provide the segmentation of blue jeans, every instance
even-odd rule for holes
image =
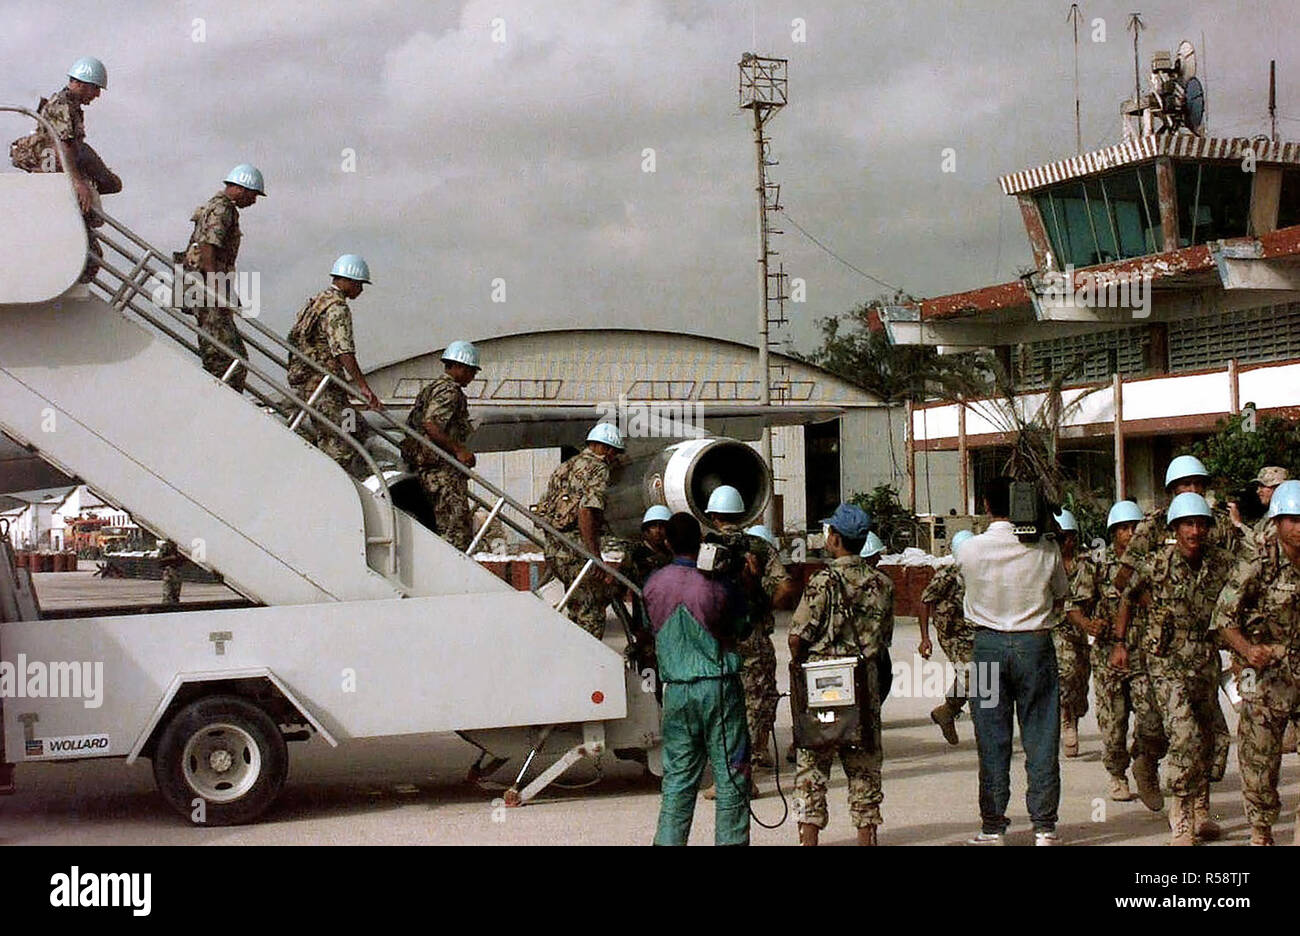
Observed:
[[[1010,796],[1010,767],[1013,733],[1013,714],[1018,721],[1026,760],[1027,787],[1026,806],[1035,831],[1054,831],[1058,816],[1060,793],[1059,751],[1060,717],[1057,661],[1050,630],[1012,633],[979,628],[975,632],[973,655],[974,668],[970,700],[979,756],[979,801],[983,833],[1003,833],[1010,824],[1005,812]]]

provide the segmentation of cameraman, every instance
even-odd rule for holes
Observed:
[[[686,845],[689,837],[698,787],[707,760],[712,766],[716,784],[715,845],[749,845],[748,746],[744,694],[740,679],[741,659],[735,648],[751,631],[744,600],[738,590],[697,570],[696,564],[701,542],[700,524],[688,513],[677,513],[668,520],[667,541],[675,556],[671,564],[651,574],[643,589],[645,608],[653,632],[663,693],[662,716],[663,769],[661,807],[654,845]]]
[[[1060,796],[1059,748],[1060,740],[1060,709],[1057,662],[1051,632],[1059,617],[1069,588],[1061,556],[1054,541],[1021,542],[1010,523],[1011,478],[998,477],[989,482],[982,496],[991,521],[987,531],[966,541],[955,560],[965,582],[964,617],[975,626],[972,658],[974,667],[972,709],[979,759],[979,803],[983,830],[970,844],[1005,844],[1014,719],[1019,719],[1027,778],[1026,802],[1035,833],[1035,845],[1059,845],[1055,829]]]

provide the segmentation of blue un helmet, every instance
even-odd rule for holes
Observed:
[[[666,506],[657,504],[651,506],[645,512],[641,524],[642,528],[651,523],[658,522],[666,522],[670,520],[672,515],[671,511]]]
[[[441,357],[441,361],[459,363],[478,369],[480,368],[478,350],[471,342],[463,340],[456,340],[449,344]]]
[[[961,530],[954,534],[951,541],[950,550],[951,554],[955,557],[960,546],[969,540],[973,538],[974,534],[969,530]]]
[[[883,543],[875,532],[868,532],[865,543],[860,553],[860,557],[867,558],[883,553],[885,548]]]
[[[107,73],[105,65],[98,58],[86,56],[76,60],[67,73],[68,77],[96,86],[103,90],[107,90]]]
[[[587,442],[599,442],[621,451],[626,448],[617,427],[610,423],[601,422],[595,425],[589,432],[586,438]]]
[[[263,176],[260,170],[250,164],[245,163],[235,166],[224,178],[223,182],[239,185],[264,197],[266,196]]]
[[[331,277],[340,277],[368,284],[371,283],[370,272],[367,263],[361,256],[353,254],[343,254],[336,260],[331,270]]]
[[[1165,479],[1165,487],[1167,491],[1176,481],[1193,477],[1200,477],[1208,479],[1209,473],[1203,463],[1193,455],[1180,455],[1172,460],[1167,469]]]
[[[1280,516],[1289,516],[1300,517],[1300,480],[1288,480],[1279,484],[1275,489],[1271,498],[1267,515],[1270,520]]]
[[[1121,500],[1112,505],[1107,515],[1107,530],[1109,531],[1119,524],[1142,521],[1145,517],[1138,505],[1131,500]]]
[[[711,492],[705,509],[705,513],[732,514],[743,514],[745,510],[744,500],[738,489],[730,485],[720,485]]]
[[[749,535],[755,536],[767,542],[775,549],[779,549],[779,543],[776,537],[768,527],[762,524],[758,524],[745,529],[745,533]]]
[[[1201,495],[1189,491],[1178,494],[1172,501],[1167,512],[1167,526],[1171,526],[1178,520],[1190,517],[1203,517],[1213,524],[1213,516],[1207,500]]]
[[[1071,511],[1063,508],[1054,518],[1057,525],[1063,533],[1068,532],[1073,532],[1077,534],[1078,530],[1076,519]]]

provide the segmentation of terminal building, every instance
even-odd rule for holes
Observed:
[[[467,390],[472,414],[494,406],[554,408],[615,403],[621,399],[634,403],[731,404],[759,403],[760,385],[756,347],[716,338],[657,330],[596,328],[555,330],[491,337],[473,336],[484,366]],[[773,429],[774,487],[782,529],[792,533],[815,529],[840,500],[883,484],[905,487],[905,420],[902,408],[887,406],[868,392],[812,364],[773,353],[773,403],[834,406],[844,412],[839,418],[816,424]],[[477,471],[525,503],[536,503],[542,496],[551,471],[570,453],[551,448],[481,455]],[[411,405],[423,384],[443,371],[438,350],[377,367],[366,375],[369,384],[384,400],[398,407]]]

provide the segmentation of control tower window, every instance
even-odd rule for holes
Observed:
[[[1239,163],[1225,164],[1181,161],[1174,164],[1178,206],[1180,247],[1187,247],[1225,238],[1247,236],[1253,174],[1242,171]]]
[[[1067,263],[1079,268],[1156,253],[1163,249],[1155,171],[1150,163],[1099,176],[1062,183],[1036,194],[1036,199],[1058,266],[1063,268]]]

